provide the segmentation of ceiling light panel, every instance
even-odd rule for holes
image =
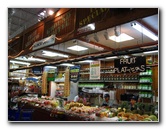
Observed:
[[[66,66],[75,66],[73,64],[65,63],[59,65]]]
[[[18,61],[12,60],[10,60],[10,63],[13,63],[25,65],[30,65],[30,63]]]
[[[42,55],[52,57],[56,57],[56,56],[68,58],[68,55],[66,55],[58,53],[48,51],[44,51],[43,50]]]
[[[115,36],[115,35],[109,37],[109,39],[114,41],[117,42],[122,42],[127,41],[135,39],[134,38],[124,33],[120,34],[119,36]]]
[[[16,59],[26,61],[31,61],[42,62],[46,62],[46,60],[38,58],[29,57],[27,58],[22,57],[18,57],[14,59]]]
[[[83,51],[89,49],[87,48],[82,46],[76,45],[74,46],[73,46],[66,48],[74,51]]]

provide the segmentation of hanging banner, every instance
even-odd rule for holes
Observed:
[[[33,46],[32,50],[35,50],[46,47],[47,46],[51,45],[55,43],[55,35],[52,35],[48,37],[34,43]]]
[[[90,80],[100,79],[100,61],[93,61],[95,62],[91,62],[90,65]]]
[[[78,65],[79,66],[74,66],[70,67],[70,81],[73,81],[75,83],[79,80],[80,72],[80,66]]]
[[[62,37],[60,36],[65,35],[71,32],[75,29],[75,9],[73,9],[75,8],[71,9],[57,17],[56,17],[52,20],[49,21],[45,23],[44,36],[45,37],[47,37],[53,34],[54,34],[58,37]]]
[[[47,94],[47,72],[44,71],[42,77],[42,85],[41,90],[42,94]]]
[[[146,57],[138,56],[140,57],[133,57],[127,58],[115,59],[114,62],[114,69],[115,73],[133,73],[142,72],[146,71]]]
[[[42,74],[43,70],[43,67],[39,66],[36,66],[32,68],[32,70],[33,74],[38,75]]]
[[[70,78],[69,74],[70,76],[70,72],[69,68],[66,68],[65,72],[65,76],[64,89],[64,97],[68,97],[70,94]]]
[[[44,25],[42,25],[44,24],[40,25],[36,28],[35,28],[31,31],[27,32],[24,36],[24,47],[22,48],[26,49],[32,46],[33,44],[34,43],[42,39],[43,37]]]

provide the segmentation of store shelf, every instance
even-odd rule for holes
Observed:
[[[150,84],[154,82],[139,82],[139,83],[143,84],[142,83],[146,84]]]
[[[152,76],[152,74],[150,75],[138,75],[141,77],[148,76]]]
[[[140,89],[123,89],[125,90],[129,90],[142,91],[147,91],[152,92],[152,90]]]
[[[78,82],[139,82],[139,80],[81,80]]]

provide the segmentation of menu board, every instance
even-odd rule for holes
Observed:
[[[72,81],[76,83],[79,79],[80,73],[80,66],[78,65],[76,66],[74,66],[70,67],[70,81]]]
[[[90,80],[100,79],[100,61],[94,61],[90,63]]]
[[[133,73],[142,72],[146,71],[146,57],[139,56],[137,57],[123,58],[114,60],[114,69],[115,73]]]

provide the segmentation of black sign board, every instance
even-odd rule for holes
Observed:
[[[80,66],[78,65],[79,66],[74,66],[70,67],[70,81],[72,81],[76,83],[79,79],[80,70]]]
[[[146,71],[146,57],[138,56],[140,57],[133,57],[127,58],[115,59],[114,62],[114,69],[115,73],[133,73],[142,72]]]
[[[34,67],[32,68],[32,72],[36,75],[38,75],[42,74],[43,70],[43,68],[39,66]]]

